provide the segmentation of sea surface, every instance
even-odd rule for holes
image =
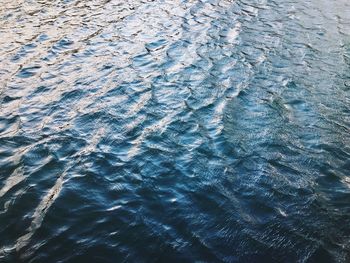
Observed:
[[[259,262],[350,262],[350,0],[29,0],[0,0],[0,262]]]

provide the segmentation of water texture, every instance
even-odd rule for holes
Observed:
[[[137,0],[0,0],[0,262],[350,262],[350,2],[346,0]]]

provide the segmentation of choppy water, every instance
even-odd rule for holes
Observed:
[[[206,1],[182,0],[88,0],[1,0],[0,13],[0,262],[334,262],[350,262],[350,3],[346,0],[210,0]]]

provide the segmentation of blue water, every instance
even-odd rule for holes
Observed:
[[[346,0],[112,0],[81,1],[77,0],[0,0],[0,262],[318,262],[350,262],[350,2]]]

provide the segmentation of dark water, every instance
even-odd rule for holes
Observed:
[[[350,262],[350,2],[346,0],[202,0],[104,0],[81,1],[77,0],[1,0],[0,9],[0,262]]]

